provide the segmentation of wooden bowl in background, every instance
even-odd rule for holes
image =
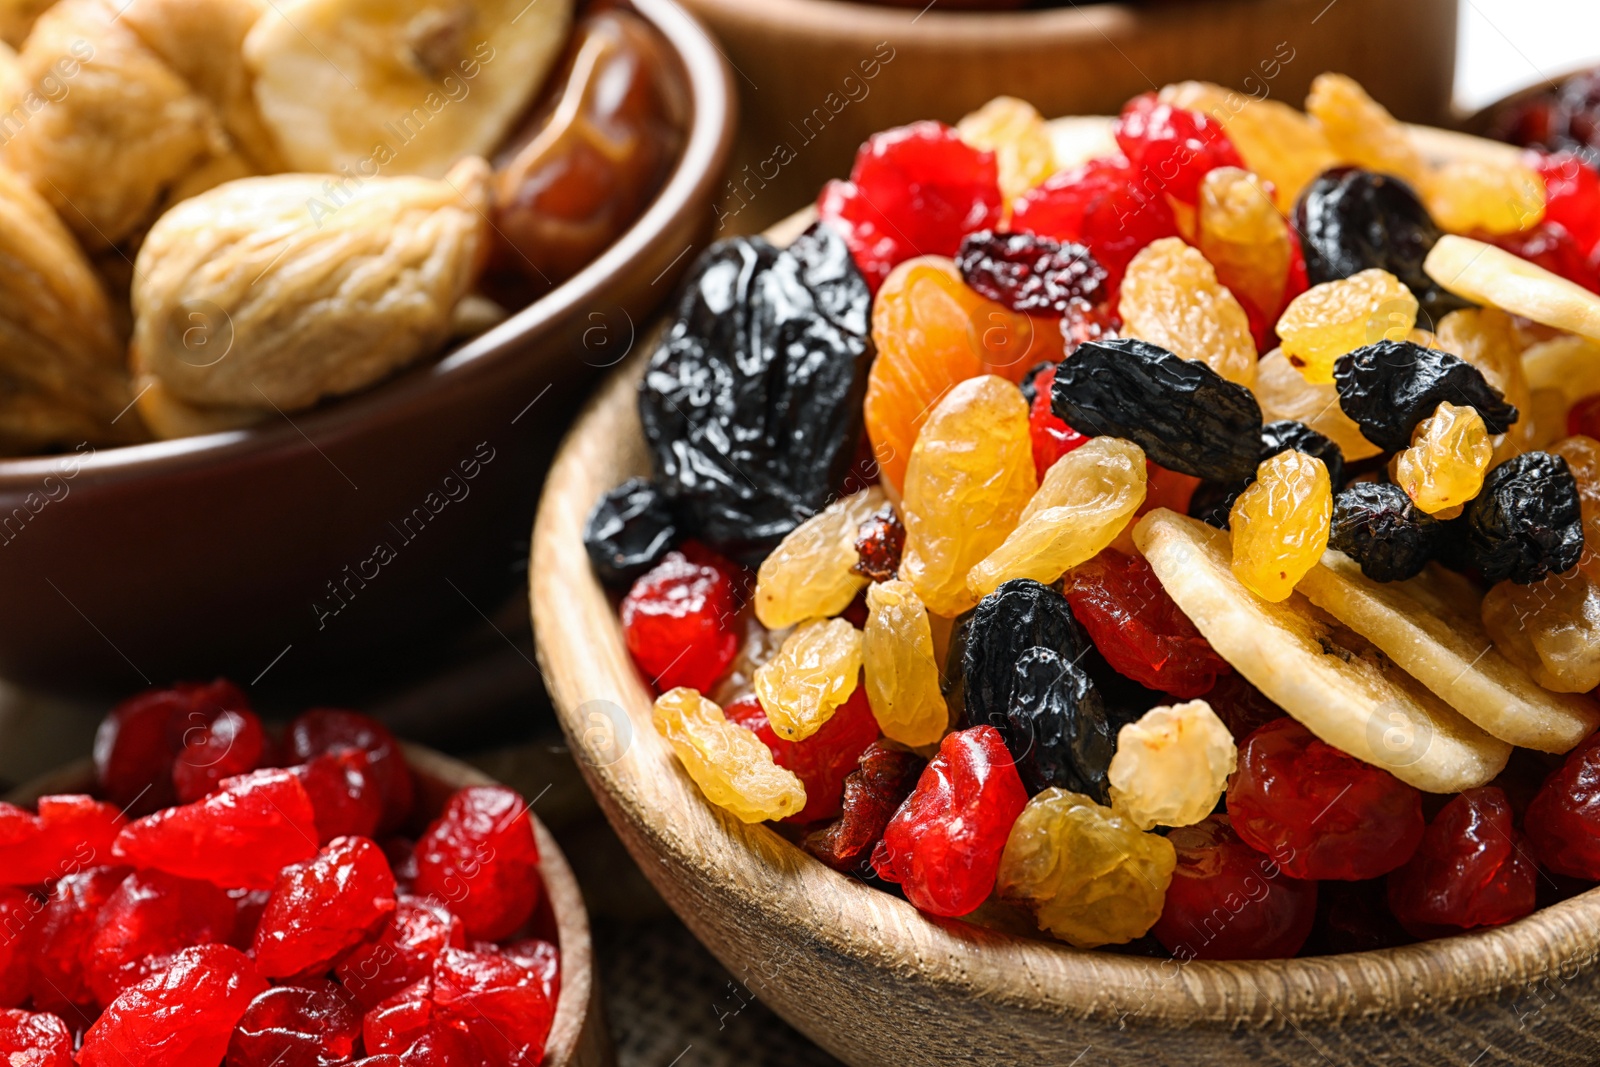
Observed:
[[[560,992],[543,1062],[544,1067],[611,1067],[615,1060],[605,1025],[586,909],[579,887],[563,853],[539,818],[530,811],[540,855],[540,870],[556,928],[560,955]],[[441,811],[451,794],[464,787],[496,784],[493,779],[474,768],[431,749],[402,742],[403,752],[416,777],[418,810],[431,818]],[[15,804],[28,805],[47,794],[90,792],[95,785],[92,762],[85,758],[18,787],[3,799]]]
[[[537,651],[550,692],[581,769],[610,821],[647,876],[682,919],[749,991],[831,1053],[855,1067],[945,1067],[948,1063],[1248,1067],[1264,1063],[1361,1065],[1536,1064],[1545,1067],[1591,1067],[1600,1060],[1600,889],[1569,899],[1505,927],[1380,952],[1252,963],[1166,961],[1073,949],[1061,943],[921,915],[907,902],[823,866],[764,825],[748,826],[706,801],[651,725],[652,693],[630,660],[612,602],[592,574],[582,542],[583,523],[601,493],[650,467],[637,416],[636,387],[647,353],[641,352],[611,377],[568,433],[546,483],[534,535],[530,576]],[[1436,157],[1482,153],[1491,159],[1515,150],[1441,131],[1417,131],[1425,152]],[[1092,151],[1106,120],[1057,122],[1058,146]],[[785,244],[805,221],[802,216],[768,233]]]

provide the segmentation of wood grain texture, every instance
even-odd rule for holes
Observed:
[[[541,821],[530,811],[539,849],[541,873],[555,919],[561,956],[561,990],[543,1063],[547,1067],[614,1067],[614,1054],[604,1020],[587,915],[581,892],[563,853]],[[494,780],[473,767],[428,748],[404,743],[405,756],[416,774],[418,809],[431,817],[439,812],[453,792],[467,786],[495,784]],[[4,798],[11,803],[29,804],[46,794],[88,792],[95,782],[92,763],[85,758],[21,786]]]
[[[764,826],[747,826],[706,802],[650,725],[651,693],[629,659],[612,602],[593,577],[580,537],[585,518],[602,491],[650,469],[637,415],[635,390],[654,336],[594,396],[571,430],[548,477],[533,538],[530,583],[539,660],[574,753],[601,806],[644,872],[688,926],[753,994],[830,1052],[856,1067],[961,1063],[1124,1065],[1385,1064],[1422,1066],[1507,1064],[1592,1067],[1600,1058],[1600,889],[1552,906],[1508,927],[1383,952],[1258,963],[1177,962],[1079,950],[1033,936],[999,907],[984,927],[922,916],[907,903],[821,865]],[[790,240],[811,217],[803,211],[768,232],[778,244]],[[1422,133],[1429,155],[1451,155],[1464,149],[1455,139]]]

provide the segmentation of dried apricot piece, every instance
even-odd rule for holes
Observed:
[[[776,734],[786,741],[800,741],[816,733],[855,690],[862,661],[862,634],[847,619],[839,618],[828,620],[816,619],[800,625],[784,641],[777,655],[754,671],[753,689]]]
[[[1258,468],[1256,481],[1235,501],[1230,513],[1233,575],[1247,588],[1268,601],[1285,601],[1301,578],[1319,560],[1327,546],[1332,510],[1332,497],[1328,470],[1320,459],[1290,449],[1266,460]]]
[[[997,163],[999,185],[1006,204],[1049,177],[1055,170],[1053,147],[1045,121],[1033,106],[1015,97],[999,96],[962,118],[957,125],[957,131],[966,143],[976,148],[993,152]]]
[[[1291,301],[1276,325],[1283,353],[1311,384],[1332,383],[1334,365],[1340,355],[1384,339],[1405,340],[1415,326],[1419,302],[1393,274],[1373,267],[1346,278],[1315,285]]]
[[[805,791],[797,775],[776,765],[771,752],[753,732],[727,720],[720,707],[691,689],[681,687],[660,695],[654,703],[652,718],[657,732],[667,739],[686,772],[709,800],[747,823],[781,819],[799,812],[806,804]]]
[[[1201,251],[1174,237],[1155,241],[1139,252],[1129,264],[1122,283],[1120,306],[1124,335],[1153,343],[1184,358],[1202,361],[1226,379],[1248,387],[1254,382],[1257,355],[1247,315],[1233,294],[1219,282],[1217,272]]]

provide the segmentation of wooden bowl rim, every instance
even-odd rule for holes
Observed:
[[[598,991],[587,911],[578,883],[559,845],[530,807],[528,813],[533,825],[539,850],[541,875],[555,920],[560,956],[560,989],[543,1062],[550,1067],[565,1067],[574,1063],[586,1025],[600,1026]],[[500,783],[476,768],[425,746],[402,741],[402,748],[412,771],[420,777],[454,789]],[[86,757],[36,777],[6,794],[7,802],[29,805],[40,797],[54,793],[84,793],[94,782],[93,760]]]
[[[114,483],[227,463],[242,463],[305,446],[324,447],[361,435],[370,426],[403,419],[442,388],[511,359],[528,358],[525,346],[558,328],[563,321],[601,297],[648,256],[676,221],[710,199],[736,135],[736,95],[724,57],[697,20],[674,0],[629,0],[632,7],[662,33],[686,74],[690,104],[686,139],[680,157],[648,208],[622,235],[574,276],[486,332],[449,351],[444,356],[359,392],[296,416],[293,424],[269,423],[173,439],[99,448],[86,456],[78,453],[0,457],[0,493],[26,493],[70,461],[88,480]]]

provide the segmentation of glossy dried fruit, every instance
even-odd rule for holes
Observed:
[[[1524,231],[1494,238],[1493,242],[1497,247],[1533,264],[1552,274],[1578,285],[1591,292],[1600,292],[1600,266],[1591,260],[1588,254],[1560,224],[1546,221]]]
[[[1416,508],[1404,489],[1389,483],[1355,482],[1335,496],[1328,545],[1358,562],[1365,577],[1382,582],[1400,581],[1416,576],[1436,553],[1444,530],[1437,520]]]
[[[673,551],[634,583],[621,605],[620,614],[625,641],[635,663],[656,689],[665,690],[681,685],[707,690],[733,659],[738,645],[734,625],[738,609],[736,593],[725,569],[689,559],[683,552]]]
[[[867,581],[854,572],[860,558],[855,548],[859,527],[886,503],[882,489],[874,486],[841,498],[790,532],[759,566],[753,609],[762,624],[773,630],[784,629],[812,619],[831,618],[846,609]]]
[[[181,683],[169,689],[149,691],[119,703],[100,724],[93,747],[98,786],[108,800],[135,817],[174,804],[176,797],[172,782],[172,765],[183,748],[186,731],[207,725],[225,710],[249,710],[248,700],[232,683],[219,679],[210,683]]]
[[[1512,317],[1494,308],[1453,311],[1438,323],[1437,342],[1439,347],[1458,356],[1478,369],[1488,384],[1502,395],[1507,403],[1517,409],[1518,415],[1502,439],[1495,442],[1497,458],[1502,459],[1533,447],[1531,435],[1534,431],[1531,388],[1520,354],[1524,346]]]
[[[1164,197],[1150,195],[1139,186],[1139,173],[1124,158],[1096,158],[1071,169],[1059,172],[1018,199],[1013,205],[1011,228],[1085,246],[1106,271],[1107,292],[1117,292],[1129,262],[1138,251],[1155,240],[1178,235],[1177,224]]]
[[[1600,880],[1600,734],[1595,734],[1568,754],[1563,762],[1544,782],[1530,804],[1523,821],[1533,855],[1543,867],[1557,874],[1591,881]]]
[[[1525,452],[1491,469],[1478,496],[1467,505],[1458,528],[1467,556],[1489,583],[1508,578],[1523,586],[1569,569],[1578,562],[1583,550],[1584,534],[1577,485],[1564,459],[1547,452]]]
[[[1418,301],[1391,273],[1373,268],[1345,278],[1316,285],[1295,298],[1280,316],[1276,327],[1285,357],[1313,384],[1333,383],[1336,360],[1346,353],[1381,340],[1401,341],[1408,337],[1416,322]]]
[[[452,912],[462,919],[468,939],[499,940],[515,932],[534,912],[542,892],[538,848],[529,811],[530,807],[516,791],[500,786],[474,786],[457,791],[419,839],[415,849],[417,865],[414,892],[448,902]]]
[[[1260,464],[1256,481],[1237,498],[1230,512],[1233,551],[1232,572],[1245,587],[1265,599],[1276,602],[1286,599],[1302,576],[1317,563],[1328,543],[1333,498],[1327,469],[1320,459],[1293,450],[1280,453]]]
[[[1050,176],[1056,170],[1053,149],[1047,125],[1037,110],[1025,101],[1010,96],[998,96],[958,121],[957,130],[963,141],[976,148],[994,153],[999,187],[1005,201],[1009,203]]]
[[[1334,378],[1342,411],[1359,425],[1364,436],[1385,451],[1397,452],[1409,446],[1415,427],[1444,401],[1474,407],[1491,434],[1505,433],[1517,419],[1518,413],[1473,365],[1443,350],[1426,348],[1411,341],[1386,340],[1370,344],[1340,356],[1335,365]]]
[[[631,478],[609,491],[598,500],[585,523],[583,539],[591,564],[602,583],[614,587],[626,586],[657,564],[678,539],[678,532],[669,507],[659,489],[644,478]]]
[[[288,747],[295,760],[307,762],[320,755],[360,751],[366,755],[368,776],[376,782],[382,797],[383,813],[379,829],[385,831],[394,829],[411,814],[414,796],[414,782],[399,742],[388,728],[372,717],[344,709],[316,708],[303,713],[289,725]]]
[[[777,766],[788,769],[800,779],[806,795],[806,806],[785,821],[804,824],[839,816],[845,780],[856,768],[863,751],[879,738],[880,732],[864,692],[858,688],[814,734],[800,741],[785,740],[776,733],[757,699],[751,695],[731,704],[724,710],[728,719],[753,732],[772,753]]]
[[[1081,433],[1125,438],[1142,447],[1149,459],[1163,467],[1199,478],[1222,481],[1241,480],[1253,473],[1259,458],[1260,409],[1249,390],[1226,380],[1203,363],[1179,357],[1155,345],[1132,338],[1084,343],[1058,367],[1052,390],[1052,408],[1055,414]]]
[[[174,762],[173,776],[178,803],[191,803],[210,793],[222,780],[255,770],[263,762],[267,743],[259,718],[247,710],[224,710],[208,723],[192,725],[184,730],[184,746]]]
[[[1201,361],[1227,380],[1248,387],[1254,382],[1257,355],[1248,318],[1233,294],[1219,282],[1215,269],[1201,252],[1175,237],[1159,239],[1142,249],[1130,262],[1122,282],[1119,310],[1123,320],[1123,335],[1152,343],[1186,359]]]
[[[1023,652],[1032,647],[1045,647],[1075,661],[1087,646],[1065,597],[1056,589],[1026,578],[1009,581],[981,600],[973,611],[959,618],[952,633],[946,663],[948,678],[945,691],[952,713],[973,724],[986,723],[999,729],[1011,704],[1014,681],[1011,671]]]
[[[1595,338],[1600,331],[1596,324],[1600,311],[1600,295],[1495,245],[1456,235],[1445,235],[1433,246],[1424,265],[1428,274],[1453,294],[1465,300],[1491,306],[1551,328]]]
[[[535,1067],[542,1062],[544,1049],[553,1020],[555,1006],[548,995],[541,970],[509,955],[447,948],[435,963],[432,986],[433,1024],[437,1030],[460,1033],[481,1050],[481,1063],[503,1063],[511,1067]]]
[[[1198,188],[1205,175],[1216,167],[1242,167],[1242,161],[1223,128],[1206,113],[1173,106],[1162,101],[1152,92],[1129,99],[1111,130],[1120,148],[1140,177],[1137,188],[1146,196],[1169,196],[1189,206],[1197,203]]]
[[[1201,821],[1215,809],[1236,766],[1237,755],[1232,734],[1203,699],[1152,709],[1137,721],[1121,727],[1108,773],[1111,807],[1145,831],[1157,826],[1184,827]]]
[[[180,951],[149,977],[126,989],[86,1032],[78,1060],[80,1067],[216,1067],[224,1058],[233,1029],[252,1001],[268,988],[245,955],[225,945],[205,945]]]
[[[1175,850],[1167,838],[1140,832],[1131,822],[1084,796],[1059,789],[1047,789],[1033,798],[1013,825],[999,870],[1000,895],[1032,909],[1040,928],[1083,949],[1127,942],[1146,934],[1159,917],[1176,862]]]
[[[1354,80],[1341,74],[1323,73],[1315,78],[1306,101],[1306,110],[1320,125],[1334,151],[1342,161],[1405,180],[1415,189],[1421,187],[1429,171],[1428,165],[1412,142],[1409,132]]]
[[[230,1040],[225,1067],[333,1067],[348,1064],[361,1036],[361,1018],[342,989],[326,981],[309,984],[271,988],[256,997],[245,1011]]]
[[[73,1067],[73,1035],[64,1022],[53,1014],[0,1009],[0,1057],[15,1067]]]
[[[1006,233],[987,230],[965,236],[955,260],[963,281],[984,298],[1000,303],[1013,312],[1064,315],[1076,299],[1095,305],[1106,298],[1106,273],[1086,248],[1030,233]]]
[[[387,926],[376,936],[346,955],[334,969],[340,983],[363,1009],[369,1009],[408,986],[430,975],[434,961],[446,947],[466,947],[464,926],[442,901],[402,893],[396,896],[396,906]]]
[[[1543,218],[1545,211],[1545,184],[1538,172],[1518,161],[1507,163],[1482,159],[1455,159],[1444,162],[1424,179],[1419,189],[1433,218],[1446,230],[1456,233],[1509,234],[1531,228]]]
[[[130,868],[97,866],[67,874],[58,880],[28,933],[33,958],[27,975],[35,1007],[68,1018],[91,1018],[99,1005],[88,985],[85,966],[100,910],[131,872]]]
[[[905,540],[905,528],[893,506],[886,504],[858,524],[854,546],[858,560],[852,569],[854,573],[873,582],[885,582],[894,578],[899,569]]]
[[[862,654],[865,671],[865,692],[878,727],[892,740],[917,748],[940,741],[949,726],[950,714],[941,691],[941,676],[935,654],[928,613],[910,583],[893,580],[870,585],[865,598],[869,614],[862,636]]]
[[[1302,191],[1315,177],[1338,161],[1320,126],[1301,111],[1276,100],[1239,93],[1211,83],[1188,81],[1164,87],[1157,96],[1162,102],[1205,113],[1222,126],[1249,171],[1261,176],[1274,188],[1278,208],[1288,213]]]
[[[31,893],[11,887],[0,887],[0,930],[5,930],[5,936],[0,941],[0,1009],[16,1007],[29,998],[30,963],[26,953],[20,950],[32,921],[43,906]]]
[[[1256,175],[1236,167],[1221,167],[1208,172],[1200,186],[1197,245],[1199,250],[1214,267],[1217,279],[1264,325],[1275,321],[1286,299],[1294,247],[1289,227],[1273,201],[1271,186]]]
[[[844,779],[842,809],[838,819],[826,827],[808,834],[804,842],[805,850],[839,871],[869,873],[868,859],[892,817],[914,788],[927,762],[914,753],[877,741],[862,752],[856,768]]]
[[[854,459],[870,354],[868,289],[837,234],[819,223],[781,252],[761,238],[738,238],[717,243],[699,256],[682,286],[668,334],[652,354],[639,390],[640,417],[661,488],[687,533],[748,562],[758,562],[786,533],[827,504]]]
[[[259,972],[268,978],[286,978],[300,974],[326,972],[339,955],[364,941],[386,922],[395,909],[395,879],[381,850],[367,838],[338,837],[308,862],[289,866],[280,875],[263,912],[254,937],[253,952]]]
[[[901,884],[908,900],[922,911],[943,917],[969,914],[990,895],[1009,831],[1028,799],[999,732],[982,725],[947,735],[920,777],[914,790],[890,821],[872,855],[872,865],[882,879]]]
[[[727,720],[720,708],[693,690],[679,687],[661,695],[655,702],[652,716],[656,731],[668,740],[686,772],[708,799],[747,823],[784,819],[800,811],[807,803],[803,785],[794,773],[776,765],[770,750],[751,732]]]
[[[230,942],[235,926],[235,904],[222,890],[208,882],[174,876],[161,871],[138,871],[124,879],[105,901],[94,920],[94,931],[85,948],[85,979],[99,1004],[108,1005],[126,988],[159,970],[167,957],[183,949],[202,944],[221,944]]]
[[[42,796],[37,803],[38,815],[0,801],[0,843],[0,881],[0,885],[32,886],[49,882],[110,854],[112,844],[125,821],[115,807],[81,794]]]
[[[1105,801],[1108,796],[1108,770],[1113,754],[1113,724],[1102,693],[1084,668],[1052,648],[1036,646],[1024,650],[1011,667],[1011,696],[1003,721],[993,724],[1001,730],[1023,782],[1030,794],[1055,786]]]
[[[756,670],[753,681],[755,694],[778,736],[789,741],[801,741],[815,734],[855,690],[863,659],[863,634],[846,619],[816,619],[799,626],[785,639],[777,655]]]
[[[308,762],[289,768],[300,780],[311,801],[315,815],[319,844],[325,844],[339,836],[374,836],[383,816],[384,798],[367,753],[359,748],[315,755]]]
[[[1420,422],[1413,434],[1413,444],[1395,457],[1394,479],[1420,511],[1432,515],[1460,507],[1478,494],[1495,450],[1482,419],[1472,407],[1459,407],[1446,401],[1439,404],[1433,415]]]
[[[1352,462],[1379,454],[1380,449],[1363,436],[1360,427],[1341,411],[1337,389],[1331,384],[1315,384],[1308,382],[1279,349],[1275,349],[1258,362],[1256,382],[1252,388],[1265,418],[1272,421],[1291,420],[1306,425],[1337,445],[1342,455]]]
[[[1588,693],[1600,684],[1600,586],[1581,566],[1571,573],[1550,575],[1542,580],[1525,586],[1506,580],[1492,587],[1482,601],[1482,621],[1496,648],[1508,659],[1524,669],[1542,687],[1560,693]]]
[[[1449,802],[1429,824],[1414,857],[1388,878],[1388,901],[1392,911],[1409,933],[1419,937],[1430,937],[1478,927],[1502,925],[1531,913],[1536,906],[1537,868],[1528,854],[1521,832],[1515,827],[1512,808],[1500,787],[1491,786],[1464,791]]]

